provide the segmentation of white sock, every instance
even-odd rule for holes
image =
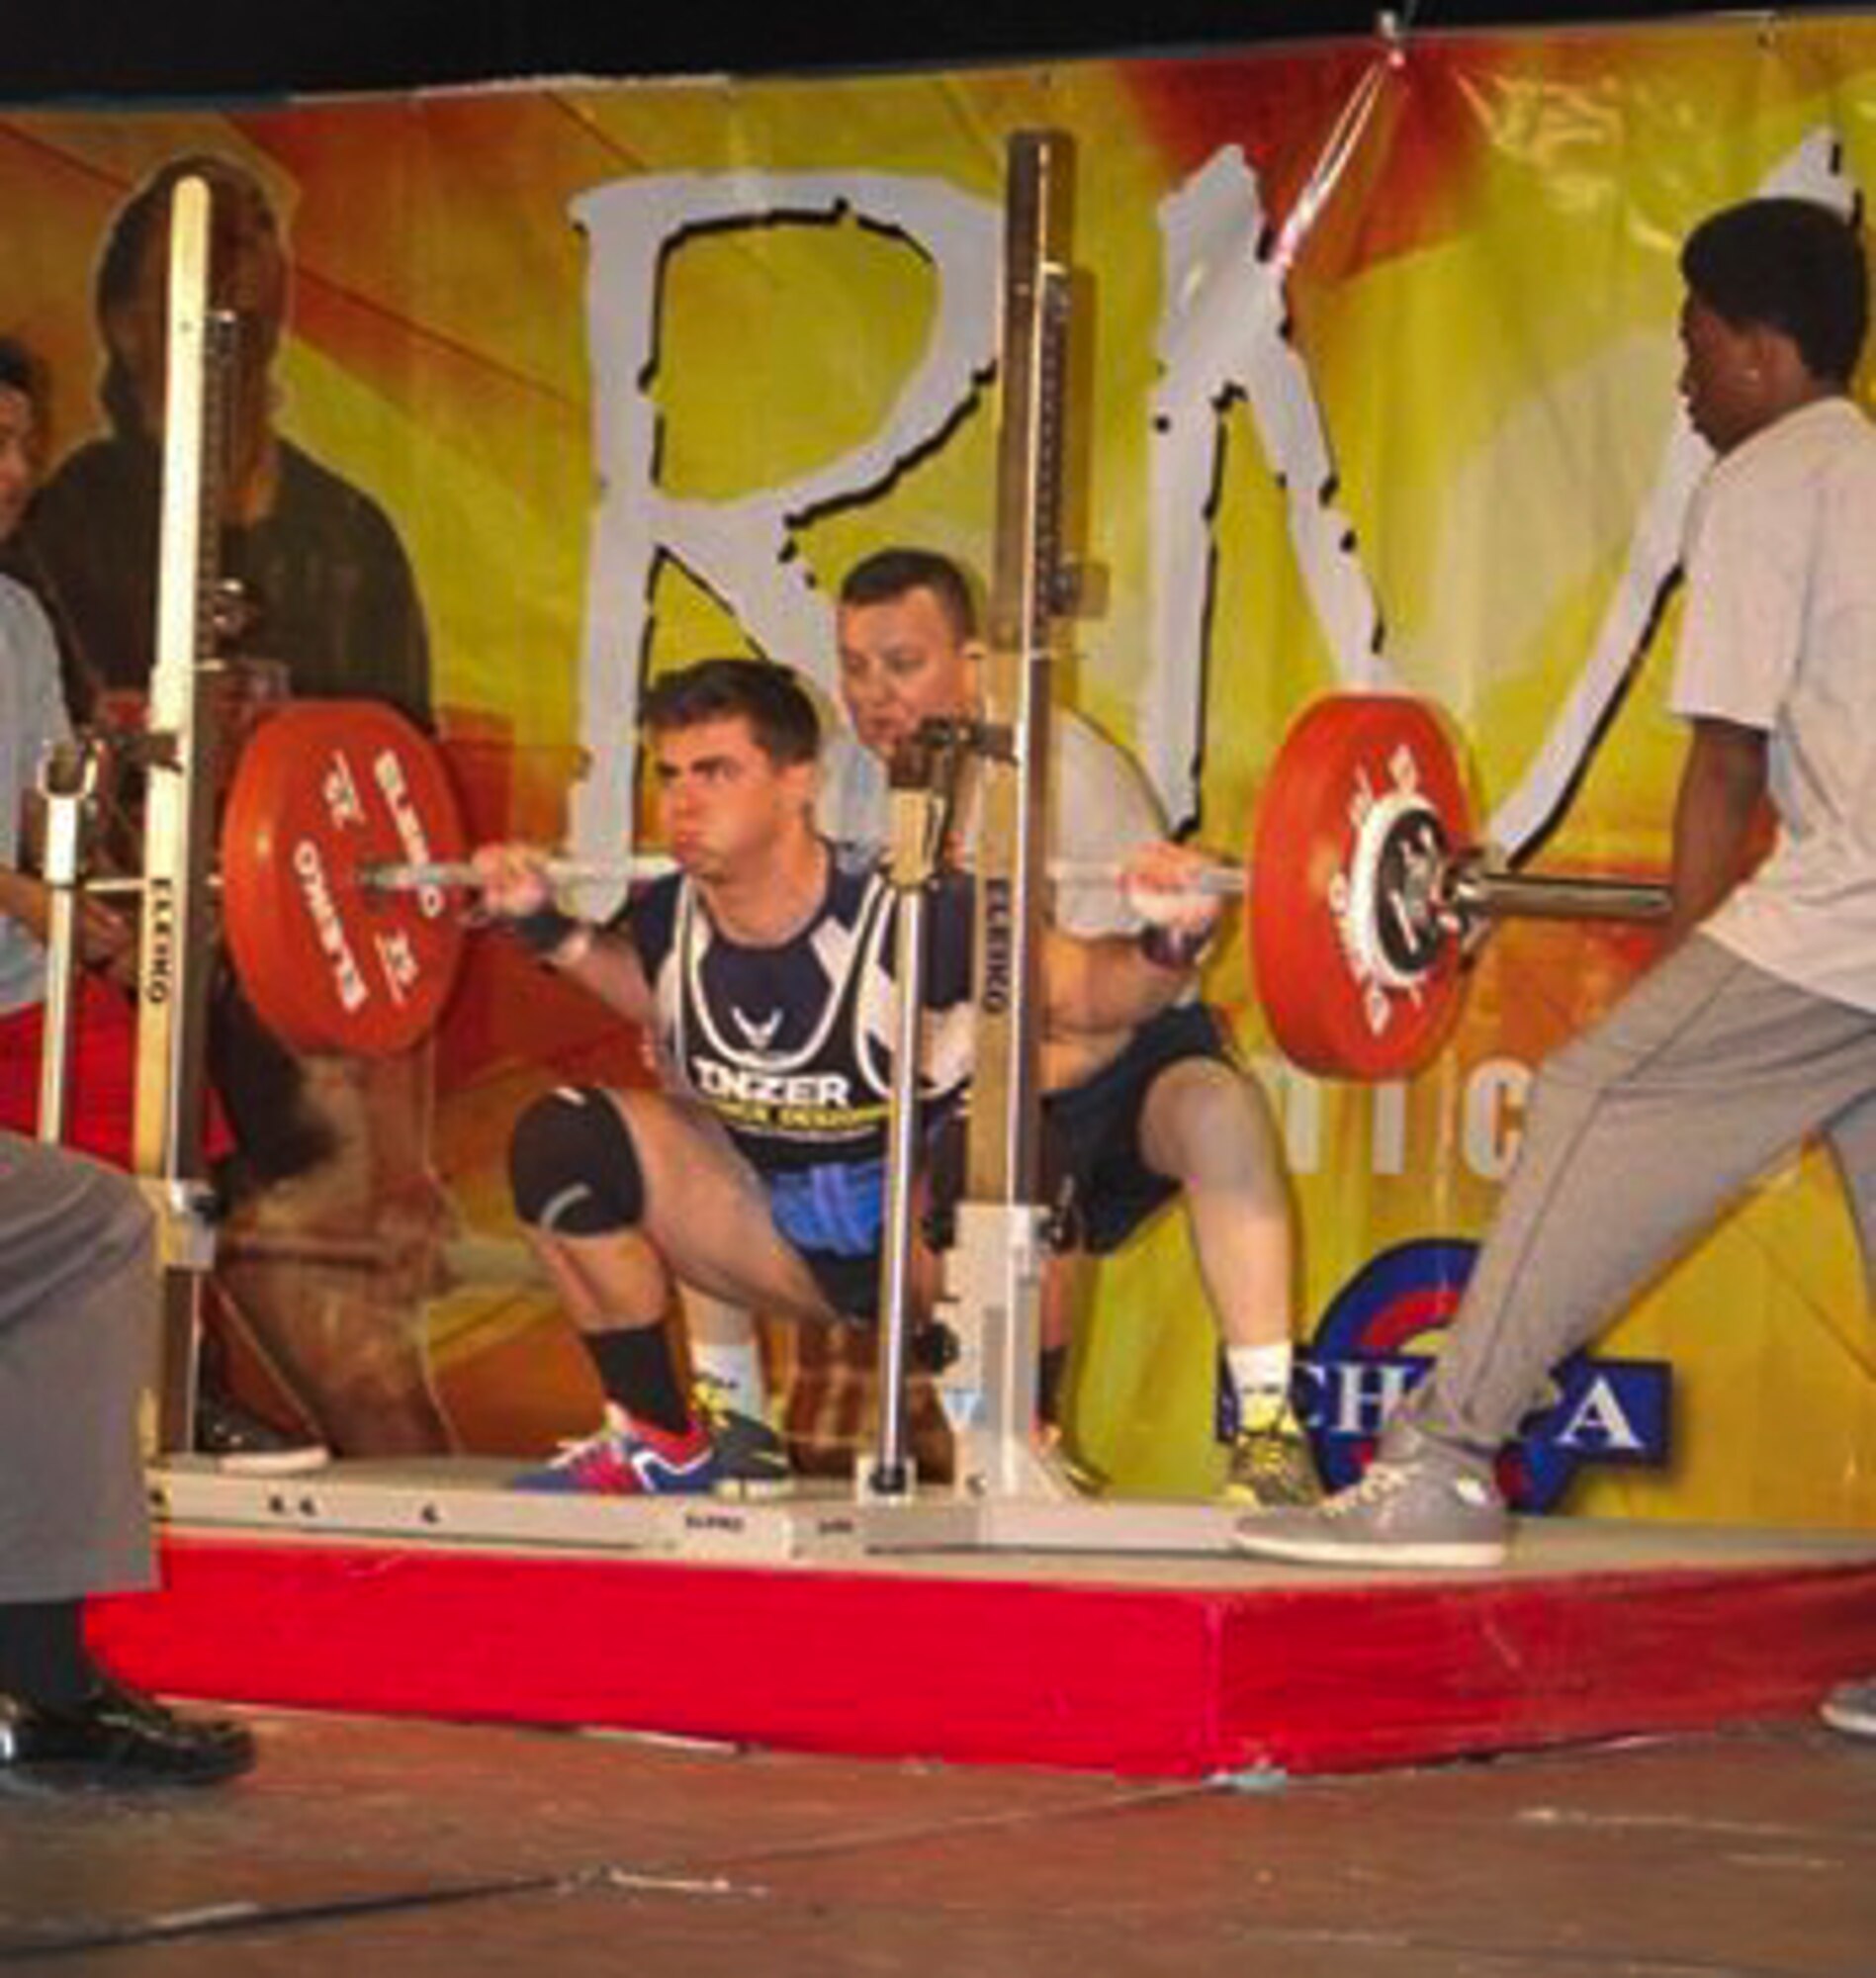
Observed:
[[[708,1379],[716,1385],[721,1397],[731,1408],[759,1420],[766,1420],[767,1391],[759,1342],[752,1332],[748,1338],[736,1339],[691,1337],[690,1356],[694,1374]]]
[[[1239,1404],[1239,1420],[1246,1422],[1270,1411],[1272,1401],[1288,1402],[1293,1361],[1293,1345],[1287,1340],[1274,1343],[1253,1345],[1233,1344],[1227,1347],[1225,1356]]]

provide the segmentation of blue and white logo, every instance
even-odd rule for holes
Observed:
[[[1434,1363],[1444,1329],[1455,1313],[1477,1252],[1477,1244],[1461,1239],[1424,1239],[1401,1244],[1371,1259],[1332,1301],[1311,1343],[1298,1354],[1295,1394],[1326,1485],[1338,1489],[1360,1479],[1384,1420]],[[1547,1392],[1498,1461],[1499,1482],[1514,1509],[1543,1512],[1557,1506],[1585,1463],[1664,1468],[1668,1458],[1671,1367],[1665,1362],[1608,1359],[1578,1351],[1554,1371]]]

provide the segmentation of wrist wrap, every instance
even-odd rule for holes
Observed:
[[[1143,928],[1137,938],[1139,948],[1144,957],[1156,966],[1180,972],[1193,969],[1208,947],[1214,930],[1209,927],[1203,930],[1182,930],[1158,924],[1150,924]]]

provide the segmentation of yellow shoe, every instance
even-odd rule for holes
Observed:
[[[1105,1475],[1082,1458],[1072,1453],[1061,1428],[1054,1424],[1038,1424],[1035,1433],[1035,1449],[1042,1466],[1064,1485],[1068,1493],[1081,1498],[1098,1498],[1105,1494],[1109,1482]]]
[[[1250,1416],[1238,1429],[1231,1445],[1226,1478],[1219,1494],[1223,1501],[1267,1508],[1315,1505],[1323,1495],[1307,1436],[1287,1397]]]

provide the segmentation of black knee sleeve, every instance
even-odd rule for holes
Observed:
[[[508,1147],[511,1198],[522,1220],[543,1233],[580,1236],[604,1234],[635,1226],[643,1216],[644,1181],[634,1142],[611,1099],[597,1087],[562,1087],[534,1102],[517,1122]]]

